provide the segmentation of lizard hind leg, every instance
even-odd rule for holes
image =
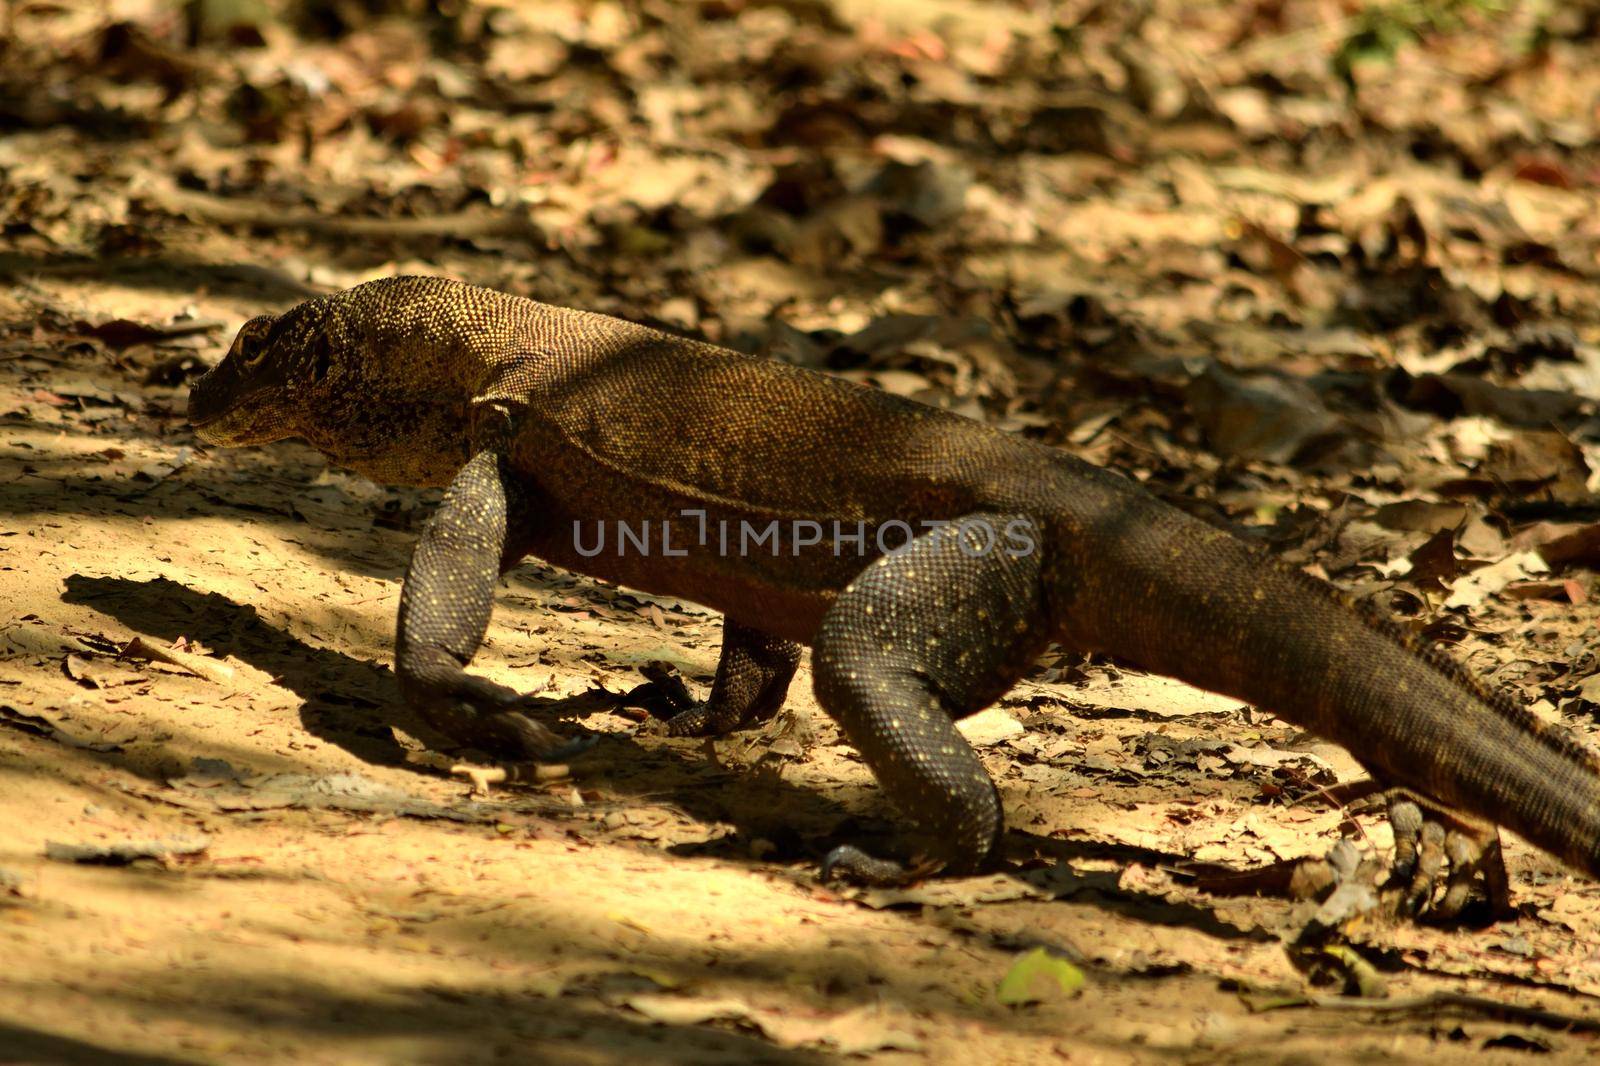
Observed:
[[[801,645],[774,636],[730,618],[725,618],[723,642],[710,696],[705,703],[679,710],[669,718],[668,731],[672,736],[716,736],[765,721],[781,708],[801,656]]]
[[[1470,821],[1408,789],[1388,783],[1376,776],[1347,781],[1322,792],[1323,799],[1336,805],[1370,809],[1375,800],[1383,802],[1394,839],[1394,849],[1380,897],[1398,914],[1413,916],[1426,915],[1439,923],[1454,923],[1466,917],[1498,919],[1514,913],[1498,828]]]
[[[1392,790],[1387,795],[1388,817],[1395,835],[1395,853],[1390,884],[1400,889],[1396,903],[1400,912],[1412,914],[1429,913],[1439,921],[1450,922],[1460,917],[1475,893],[1481,890],[1492,919],[1512,914],[1509,883],[1497,828],[1475,825],[1402,790]],[[1441,882],[1445,891],[1436,900],[1435,895]]]
[[[1023,516],[980,513],[926,534],[868,566],[840,595],[823,619],[812,647],[815,691],[823,708],[837,721],[899,810],[913,820],[928,842],[923,857],[909,868],[847,845],[833,850],[823,864],[824,880],[837,872],[864,883],[894,883],[941,870],[966,874],[980,867],[994,851],[1004,826],[999,793],[976,753],[955,728],[955,720],[984,708],[1006,692],[1045,646],[1050,636],[1037,549],[1013,555],[994,535]]]

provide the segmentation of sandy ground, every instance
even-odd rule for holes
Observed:
[[[1473,1010],[1250,1009],[1317,991],[1285,951],[1309,905],[1202,895],[1169,873],[1184,858],[1248,865],[1327,850],[1340,817],[1281,797],[1355,768],[1345,755],[1219,698],[1099,665],[1069,684],[1051,663],[1007,699],[984,756],[1007,798],[1010,872],[880,896],[819,887],[814,861],[836,838],[887,839],[893,825],[862,766],[815,705],[804,669],[777,728],[709,743],[665,739],[656,726],[608,709],[583,720],[604,737],[561,781],[473,797],[465,783],[406,761],[416,726],[398,705],[388,661],[400,577],[425,500],[338,473],[298,442],[245,452],[201,452],[182,424],[183,388],[140,383],[144,369],[33,335],[2,361],[0,487],[0,865],[11,891],[0,899],[0,1060],[31,1061],[822,1061],[848,1051],[882,1059],[1111,1062],[1328,1060],[1420,1061],[1472,1051],[1476,1061],[1523,1061],[1531,1048],[1578,1060],[1596,1039]],[[1600,1022],[1595,888],[1513,841],[1510,854],[1521,917],[1481,930],[1374,924],[1353,931],[1396,998],[1463,993]],[[714,666],[718,619],[691,605],[657,601],[529,563],[508,576],[478,668],[502,682],[553,695],[631,688],[641,663],[666,659],[703,684]],[[1040,984],[1037,1004],[1000,1006],[995,988],[1021,954],[1041,945],[1077,961],[1088,981],[1072,996]],[[71,297],[108,316],[160,318],[165,299],[142,290],[77,285]],[[112,867],[50,857],[54,846],[124,846],[155,855]],[[253,306],[218,295],[196,309],[226,326],[196,347],[208,359]],[[1387,842],[1379,820],[1361,819],[1375,846]]]
[[[1203,516],[1234,525],[1461,655],[1488,680],[1592,738],[1600,699],[1594,633],[1600,481],[1600,61],[1587,5],[1230,3],[974,3],[969,0],[385,0],[191,4],[13,2],[0,25],[0,1062],[892,1062],[1592,1062],[1600,1017],[1600,887],[1510,840],[1516,917],[1484,928],[1356,920],[1334,942],[1359,956],[1293,950],[1316,904],[1201,892],[1190,863],[1241,871],[1326,851],[1345,833],[1380,853],[1391,841],[1381,818],[1318,807],[1310,795],[1357,772],[1349,756],[1261,713],[1102,661],[1053,654],[972,732],[1006,800],[1002,871],[888,894],[819,886],[816,862],[836,842],[892,843],[896,817],[812,698],[805,666],[773,727],[708,743],[674,740],[615,700],[573,722],[602,735],[562,779],[478,794],[421,755],[433,740],[399,703],[389,661],[400,576],[431,499],[340,473],[302,444],[210,453],[184,427],[186,388],[248,317],[379,275],[434,272],[767,352],[947,406],[1116,467]],[[477,670],[546,696],[629,692],[661,660],[705,691],[720,637],[714,614],[527,563],[507,577]],[[1007,982],[1037,949],[1076,968],[1081,988],[1037,978],[1017,1004]],[[1338,998],[1355,956],[1384,1000]]]

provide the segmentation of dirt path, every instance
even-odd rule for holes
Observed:
[[[803,673],[780,729],[716,742],[675,741],[609,710],[583,720],[606,736],[565,781],[472,799],[467,785],[409,764],[387,660],[403,564],[422,503],[331,470],[300,444],[200,455],[179,423],[183,389],[137,385],[94,353],[49,346],[50,357],[5,360],[6,401],[31,413],[7,424],[3,593],[0,680],[0,864],[18,893],[1,905],[0,1058],[156,1061],[488,1061],[539,1054],[549,1061],[810,1061],[844,1050],[1024,1062],[1056,1050],[1077,1061],[1317,1060],[1332,1039],[1348,1054],[1423,1059],[1442,1047],[1545,1046],[1579,1055],[1592,1040],[1479,1016],[1249,1012],[1246,995],[1296,995],[1308,987],[1282,945],[1308,912],[1282,901],[1220,900],[1186,889],[1164,870],[1187,857],[1242,865],[1325,850],[1336,831],[1336,814],[1265,801],[1285,781],[1354,770],[1347,757],[1272,722],[1249,723],[1230,702],[1157,680],[1095,667],[1085,683],[1028,682],[984,725],[1013,735],[983,750],[1009,804],[1008,854],[1027,863],[1027,880],[1001,876],[931,887],[890,907],[816,886],[813,860],[834,836],[890,831],[862,765],[816,708]],[[480,666],[500,682],[555,695],[632,687],[638,664],[665,659],[703,683],[713,670],[718,620],[691,605],[656,601],[530,564],[508,578]],[[1467,992],[1597,1019],[1596,890],[1521,846],[1511,854],[1524,920],[1479,932],[1370,929],[1396,996]],[[1090,979],[1083,992],[1019,1008],[997,1005],[994,990],[1020,952],[1041,944],[1076,958]],[[201,847],[195,852],[107,868],[49,859],[51,845]],[[148,296],[107,289],[102,317],[135,315]],[[199,668],[116,654],[135,639]],[[200,313],[238,319],[238,306],[218,301]]]
[[[626,706],[580,717],[602,739],[559,780],[482,795],[419,756],[429,739],[398,704],[389,660],[399,578],[431,499],[334,471],[302,444],[206,453],[182,423],[187,386],[249,316],[376,276],[435,272],[703,335],[957,409],[1123,470],[1174,502],[1243,531],[1438,641],[1548,716],[1592,737],[1600,700],[1594,621],[1600,553],[1600,114],[1600,57],[1584,5],[1488,12],[1485,5],[1155,4],[584,2],[185,5],[118,0],[99,5],[8,4],[0,56],[0,1062],[818,1062],[838,1059],[1023,1062],[1588,1061],[1600,1048],[1600,887],[1511,840],[1517,919],[1475,930],[1361,920],[1342,931],[1388,992],[1381,1004],[1337,1002],[1339,958],[1290,951],[1316,904],[1202,893],[1184,871],[1195,861],[1238,871],[1327,851],[1343,832],[1382,850],[1386,826],[1309,802],[1322,786],[1357,774],[1350,756],[1261,713],[1099,660],[1057,654],[970,730],[1007,803],[1006,873],[882,894],[819,887],[816,860],[840,838],[887,843],[895,825],[861,764],[813,702],[806,668],[772,728],[711,743],[671,740]],[[478,669],[506,685],[553,696],[629,691],[660,660],[704,686],[716,661],[718,617],[527,563],[507,577]],[[1037,978],[1029,1004],[1002,1003],[1005,979],[1039,947],[1085,978],[1076,991]]]

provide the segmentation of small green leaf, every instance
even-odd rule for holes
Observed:
[[[996,1001],[1003,1005],[1012,1006],[1038,1001],[1045,998],[1033,991],[1038,978],[1045,977],[1054,980],[1063,995],[1071,995],[1082,989],[1086,979],[1081,970],[1066,959],[1040,946],[1028,952],[1017,960],[996,987]]]

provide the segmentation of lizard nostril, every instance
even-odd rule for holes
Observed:
[[[191,386],[187,402],[186,417],[190,423],[195,424],[206,419],[208,415],[207,406],[205,402],[205,384],[210,375],[206,374]]]

